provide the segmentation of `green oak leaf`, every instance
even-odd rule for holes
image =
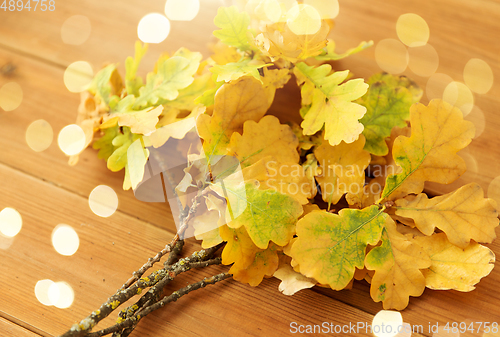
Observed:
[[[107,161],[109,157],[113,154],[115,148],[112,143],[113,139],[119,134],[119,125],[114,125],[116,126],[104,129],[104,135],[93,143],[92,148],[98,151],[98,158],[103,159]]]
[[[185,88],[186,89],[179,90],[179,94],[176,99],[167,103],[171,107],[182,110],[192,111],[198,103],[197,104],[196,99],[202,96],[206,91],[211,89],[213,85],[210,80],[211,74],[207,73],[202,75],[195,78],[192,84]]]
[[[367,108],[367,112],[360,121],[364,126],[363,133],[366,139],[365,149],[374,155],[381,156],[387,155],[389,150],[385,140],[390,136],[392,128],[396,126],[404,128],[409,117],[409,110],[411,105],[422,96],[422,90],[413,82],[402,76],[396,76],[388,74],[377,75],[371,77],[368,82],[370,85],[368,92],[361,98],[356,101]]]
[[[340,290],[346,287],[354,276],[355,268],[362,269],[364,265],[365,253],[367,245],[375,245],[380,239],[383,227],[388,215],[374,205],[361,210],[355,209],[342,209],[337,216],[324,210],[310,212],[297,222],[297,234],[298,238],[293,244],[289,255],[299,264],[301,274],[316,279],[319,283],[328,285],[335,290]]]
[[[218,12],[214,20],[215,25],[221,29],[213,32],[213,35],[227,45],[232,46],[244,51],[251,49],[248,27],[250,23],[250,16],[245,12],[240,13],[234,5],[230,7],[219,7]]]
[[[216,82],[224,81],[228,82],[232,80],[236,80],[241,77],[246,76],[251,76],[253,77],[262,83],[261,77],[259,71],[259,69],[271,64],[253,64],[252,59],[241,59],[240,61],[232,63],[228,63],[224,65],[216,65],[209,69],[213,74],[217,76]]]
[[[143,85],[142,77],[137,77],[138,68],[142,59],[146,53],[149,45],[145,44],[143,47],[140,42],[136,40],[135,49],[135,58],[128,57],[125,62],[126,74],[125,78],[125,82],[126,90],[129,95],[133,95],[138,96],[139,90]]]
[[[159,105],[175,99],[179,96],[179,90],[186,88],[193,83],[195,74],[199,67],[202,56],[200,53],[192,53],[182,48],[171,57],[166,59],[159,63],[157,72],[152,72],[147,75],[146,85],[139,90],[139,94],[133,106],[133,109],[141,109],[146,107]]]
[[[110,101],[115,98],[113,97],[120,98],[116,95],[120,95],[121,91],[123,87],[122,80],[118,72],[115,64],[110,64],[98,72],[93,79],[88,90],[95,95],[96,98],[106,103],[106,104],[110,104]]]
[[[280,246],[286,246],[292,238],[295,232],[295,225],[298,218],[303,212],[301,204],[293,198],[287,195],[271,190],[262,190],[258,189],[258,182],[250,180],[245,183],[241,180],[228,178],[211,186],[211,189],[222,197],[226,198],[228,204],[225,214],[225,218],[228,223],[228,227],[236,229],[244,226],[248,234],[257,247],[261,249],[266,249],[271,241]]]

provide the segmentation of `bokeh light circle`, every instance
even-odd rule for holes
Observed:
[[[94,75],[92,67],[88,62],[84,61],[76,61],[68,66],[64,73],[64,83],[66,87],[70,92],[77,93],[85,91],[90,84],[92,80]]]
[[[165,13],[168,19],[175,21],[190,21],[194,19],[197,15],[200,9],[200,0],[167,0],[165,6]]]
[[[409,56],[409,61],[408,66],[411,71],[417,75],[424,77],[428,77],[434,74],[438,68],[439,64],[439,57],[437,51],[429,44],[419,47],[409,48],[408,52]]]
[[[87,16],[81,15],[74,15],[65,20],[65,21],[61,27],[61,38],[64,43],[71,45],[80,45],[87,41],[90,35],[91,31],[91,23]]]
[[[138,36],[141,41],[145,43],[160,43],[164,41],[168,36],[170,32],[170,22],[167,17],[161,14],[157,13],[151,13],[144,16],[140,21],[137,28]]]
[[[495,177],[490,183],[488,187],[487,193],[487,197],[492,199],[496,201],[497,210],[500,211],[500,176]]]
[[[27,145],[35,152],[40,152],[45,150],[52,144],[53,138],[53,130],[51,126],[47,121],[41,119],[33,122],[29,125],[26,131],[25,137]]]
[[[74,300],[74,292],[72,288],[68,283],[64,282],[56,282],[49,285],[48,291],[48,297],[52,305],[58,308],[62,309],[69,308],[73,304]]]
[[[339,12],[339,4],[338,0],[304,0],[304,4],[309,5],[313,7],[317,10],[320,15],[322,19],[333,19],[338,16]]]
[[[34,291],[36,297],[38,301],[44,305],[49,306],[53,305],[53,304],[49,297],[49,289],[54,283],[52,280],[48,279],[43,279],[45,280],[40,280],[36,283]]]
[[[118,197],[115,191],[111,187],[104,185],[100,185],[93,189],[89,196],[89,206],[93,213],[101,217],[108,217],[114,214],[118,207]]]
[[[430,77],[427,82],[426,87],[426,94],[428,99],[430,100],[438,98],[441,99],[443,98],[443,94],[445,89],[453,80],[450,76],[440,73],[436,73]]]
[[[465,84],[474,92],[480,94],[486,94],[490,90],[493,85],[494,81],[494,77],[493,72],[490,66],[484,61],[480,59],[473,58],[465,65],[463,75]]]
[[[469,114],[474,106],[474,98],[473,94],[469,88],[465,84],[460,82],[455,81],[448,84],[445,89],[443,93],[443,100],[460,109],[465,116]]]
[[[313,7],[309,5],[303,4],[298,4],[290,9],[287,13],[287,24],[290,29],[294,34],[299,35],[308,35],[317,33],[321,27],[322,23],[321,17],[317,10]]]
[[[13,208],[9,207],[5,207],[0,213],[0,233],[5,236],[10,238],[15,236],[19,233],[22,228],[22,218],[19,212]]]
[[[70,125],[66,126],[59,132],[58,139],[58,145],[61,150],[67,155],[71,156],[80,153],[84,149],[86,144],[86,140],[85,133],[81,127],[75,124]]]
[[[400,16],[397,21],[396,26],[396,31],[399,38],[403,43],[409,47],[415,47],[424,46],[428,41],[430,34],[429,27],[426,21],[420,16],[416,14],[412,13],[408,13]]]
[[[3,85],[0,89],[0,108],[6,111],[12,111],[16,109],[21,105],[23,98],[23,91],[21,87],[18,83],[14,82],[10,82]]]
[[[388,73],[393,74],[399,74],[406,70],[409,60],[408,52],[406,48],[402,43],[397,40],[393,39],[385,39],[378,42],[375,49],[375,58],[378,65],[382,70]]]
[[[76,253],[79,247],[80,242],[79,237],[75,230],[71,226],[63,224],[60,224],[53,229],[51,238],[54,249],[60,254],[66,256],[70,256]]]
[[[485,116],[482,110],[476,105],[474,105],[471,112],[463,119],[470,121],[474,124],[476,130],[474,138],[479,138],[484,131],[486,126],[486,124]]]

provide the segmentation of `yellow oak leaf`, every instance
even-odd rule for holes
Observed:
[[[149,155],[149,149],[144,149],[142,144],[141,139],[137,139],[128,147],[127,152],[127,160],[128,172],[131,186],[134,190],[143,179],[145,168]]]
[[[368,184],[363,187],[361,193],[355,194],[346,194],[346,200],[349,205],[360,209],[376,204],[379,199],[383,189],[385,181],[385,177],[377,177],[370,180]]]
[[[224,84],[217,92],[215,99],[214,110],[212,116],[205,114],[200,115],[197,120],[197,127],[198,133],[204,141],[203,147],[207,156],[226,154],[231,135],[235,132],[241,130],[244,122],[249,120],[258,121],[263,117],[269,107],[265,90],[260,82],[251,77],[243,77],[234,82]]]
[[[210,57],[216,64],[223,65],[236,62],[240,60],[242,56],[237,50],[236,48],[227,45],[220,41],[216,41],[218,42],[210,46],[212,53]]]
[[[298,238],[293,244],[289,253],[295,262],[299,265],[301,274],[313,278],[322,284],[327,284],[334,290],[344,289],[350,282],[353,277],[356,268],[361,269],[364,265],[366,245],[374,245],[379,242],[383,227],[388,216],[375,205],[361,210],[343,208],[338,215],[323,211],[312,211],[297,222],[297,234]]]
[[[411,201],[403,199],[396,200],[396,215],[413,219],[417,228],[426,235],[431,235],[434,231],[436,227],[443,231],[447,236],[449,241],[458,247],[465,248],[472,239],[478,242],[490,243],[496,238],[495,229],[499,224],[498,215],[496,208],[496,202],[492,199],[486,199],[480,186],[475,183],[471,183],[462,187],[451,193],[429,199],[424,193],[418,195],[415,199]]]
[[[242,174],[245,180],[257,180],[259,183],[259,189],[264,190],[270,189],[279,193],[289,195],[300,203],[304,205],[309,203],[309,199],[313,198],[313,189],[315,186],[306,175],[302,166],[293,162],[283,163],[272,157],[268,157],[262,159],[255,163],[243,169]]]
[[[372,249],[366,256],[365,261],[366,269],[375,271],[371,283],[370,293],[373,300],[376,302],[382,301],[384,309],[391,309],[402,310],[408,305],[410,296],[420,296],[424,291],[426,282],[421,270],[427,268],[431,265],[431,261],[429,257],[421,247],[402,234],[397,231],[396,224],[390,217],[386,217],[385,227],[382,234],[382,244]]]
[[[226,225],[219,228],[220,237],[227,243],[224,248],[221,255],[223,265],[229,265],[235,263],[241,269],[248,268],[254,261],[256,252],[263,251],[255,245],[244,227],[234,228],[230,228]]]
[[[268,55],[273,60],[283,58],[292,62],[295,62],[300,59],[305,59],[316,56],[322,53],[324,48],[327,44],[327,37],[330,27],[326,21],[322,21],[320,29],[314,34],[296,35],[290,30],[287,24],[281,22],[266,26],[265,31],[257,36],[255,40],[256,44],[263,53]]]
[[[306,176],[310,184],[312,191],[312,197],[316,196],[317,192],[317,189],[315,177],[320,175],[322,174],[322,170],[319,166],[318,160],[316,158],[312,152],[311,154],[307,154],[306,159],[306,160],[302,165],[303,168]]]
[[[451,289],[464,292],[471,291],[475,289],[474,285],[478,283],[480,279],[488,275],[494,267],[495,259],[495,255],[490,249],[472,241],[468,246],[462,249],[449,242],[444,232],[430,236],[424,236],[416,237],[414,240],[429,256],[432,262],[429,268],[422,271],[426,281],[426,286],[431,289],[443,290],[447,290]]]
[[[249,285],[254,287],[260,284],[265,276],[271,277],[278,268],[279,258],[277,253],[278,245],[270,244],[268,248],[262,251],[256,253],[253,261],[247,268],[241,268],[240,264],[235,263],[230,269],[228,273],[233,274],[233,278],[238,281],[244,283],[248,283]]]
[[[285,68],[283,69],[268,69],[266,66],[263,70],[263,74],[260,78],[263,84],[268,98],[268,103],[270,107],[274,100],[276,90],[284,87],[286,83],[290,80],[291,76],[289,70]]]
[[[299,141],[299,149],[304,150],[310,150],[313,146],[318,145],[322,142],[320,138],[319,143],[313,140],[311,136],[305,135],[303,133],[303,129],[297,124],[293,122],[289,122],[288,124],[292,129],[292,130],[298,139]]]
[[[149,135],[156,130],[156,126],[159,121],[159,117],[163,110],[163,106],[161,105],[155,108],[147,108],[142,110],[136,111],[129,111],[109,114],[110,118],[118,117],[118,125],[130,127],[132,133],[137,134]]]
[[[445,184],[449,184],[459,178],[467,170],[464,160],[455,153],[466,147],[471,141],[475,132],[474,123],[464,120],[462,112],[448,103],[441,100],[432,100],[427,107],[422,104],[414,104],[410,110],[411,137],[400,136],[394,141],[393,156],[396,163],[402,168],[402,172],[388,177],[381,197],[385,199],[394,200],[411,193],[421,193],[424,186],[424,181],[431,181]]]
[[[339,145],[331,146],[328,140],[324,139],[321,145],[314,149],[314,154],[318,161],[322,170],[322,174],[316,177],[321,189],[322,199],[329,204],[336,204],[346,192],[350,197],[358,195],[362,193],[365,177],[365,170],[370,162],[371,157],[368,151],[364,150],[365,140],[361,134],[359,139],[349,144],[342,142]]]
[[[156,130],[144,138],[145,146],[153,146],[154,148],[158,148],[164,145],[170,138],[179,139],[185,138],[187,133],[194,129],[196,125],[196,121],[197,117],[206,111],[206,107],[199,105],[198,104],[189,115],[184,118],[177,118],[177,114],[172,114],[176,117],[169,117],[167,121],[166,118],[161,120]]]
[[[325,127],[325,137],[332,146],[337,145],[343,140],[347,143],[351,143],[358,139],[364,128],[359,121],[366,113],[366,108],[356,103],[352,102],[365,94],[368,88],[368,84],[364,83],[363,79],[353,79],[341,84],[348,77],[348,71],[331,72],[332,68],[327,63],[317,67],[309,66],[305,62],[296,63],[294,70],[297,80],[298,85],[301,86],[302,106],[306,107],[307,111],[301,111],[304,120],[301,124],[304,135],[312,135]]]
[[[228,146],[228,155],[236,157],[240,162],[242,168],[249,166],[268,156],[273,156],[278,162],[287,162],[298,163],[300,158],[297,150],[299,142],[296,136],[288,125],[280,124],[279,119],[274,116],[265,116],[257,123],[251,120],[245,122],[243,126],[243,133],[241,134],[234,132]]]

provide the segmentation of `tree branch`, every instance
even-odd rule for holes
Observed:
[[[162,307],[171,302],[175,302],[181,297],[191,292],[192,291],[206,287],[207,285],[211,285],[231,277],[233,275],[226,273],[222,273],[209,278],[205,278],[201,281],[187,286],[175,292],[168,296],[166,296],[161,300],[133,316],[128,318],[121,322],[111,327],[95,332],[88,334],[88,337],[99,337],[125,329],[134,325],[141,319],[150,313]]]

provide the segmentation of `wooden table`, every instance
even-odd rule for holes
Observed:
[[[0,336],[56,336],[99,306],[146,260],[170,241],[175,227],[167,205],[138,202],[130,191],[121,190],[122,173],[111,173],[91,148],[83,153],[77,166],[68,166],[66,157],[59,149],[55,140],[61,128],[75,121],[79,96],[66,91],[63,81],[63,71],[73,61],[86,60],[97,70],[107,62],[119,62],[122,72],[125,58],[133,53],[137,22],[148,12],[163,12],[164,0],[56,1],[56,11],[0,11],[0,87],[9,82],[17,82],[25,93],[21,106],[12,112],[0,111],[0,209],[13,206],[23,217],[23,229],[14,239],[0,238]],[[395,24],[401,13],[417,13],[426,20],[430,28],[430,43],[438,52],[440,59],[438,71],[461,82],[464,65],[472,58],[484,59],[493,69],[495,80],[493,87],[486,95],[475,95],[475,102],[484,114],[484,132],[471,143],[468,155],[478,164],[458,182],[477,181],[486,191],[491,181],[500,174],[500,49],[500,0],[340,0],[341,9],[333,35],[341,52],[363,40],[397,39]],[[371,322],[373,317],[383,306],[370,300],[368,284],[356,282],[352,290],[336,291],[321,289],[304,290],[289,298],[279,293],[277,279],[268,279],[255,288],[229,280],[187,296],[141,321],[134,336],[274,336],[291,335],[290,323],[306,324]],[[470,293],[426,290],[422,297],[411,299],[410,305],[402,313],[405,322],[424,326],[420,335],[431,336],[429,325],[457,322],[500,322],[500,269],[496,268]],[[200,14],[191,22],[172,22],[171,34],[165,42],[152,46],[140,69],[141,75],[150,70],[162,51],[173,51],[182,46],[208,54],[207,43],[214,27],[212,20],[221,1],[203,0]],[[37,280],[67,281],[75,291],[75,301],[68,310],[43,305],[35,299],[34,288]],[[111,186],[119,196],[119,210],[109,218],[99,218],[89,210],[88,195],[99,184]],[[71,225],[80,236],[80,249],[72,257],[61,256],[51,247],[51,231],[59,223]],[[66,45],[61,38],[61,26],[71,15],[83,15],[89,18],[92,29],[89,39],[81,45]],[[54,131],[54,141],[48,149],[38,154],[26,145],[25,132],[29,124],[38,119],[48,120]],[[337,69],[353,69],[356,75],[366,77],[380,70],[375,61],[375,52],[373,48],[334,65]],[[201,271],[175,280],[177,288],[209,272]],[[425,88],[427,80],[406,69],[405,73]],[[446,192],[449,187],[433,185],[427,188],[436,193]],[[187,251],[194,251],[199,243],[188,239]],[[293,101],[276,109],[278,114],[298,102]],[[500,255],[500,240],[488,246]],[[469,117],[480,126],[480,116]],[[285,103],[286,92],[277,98]],[[224,271],[226,267],[214,267],[214,271]],[[14,65],[11,72],[5,65]],[[365,333],[340,335],[371,335]]]

